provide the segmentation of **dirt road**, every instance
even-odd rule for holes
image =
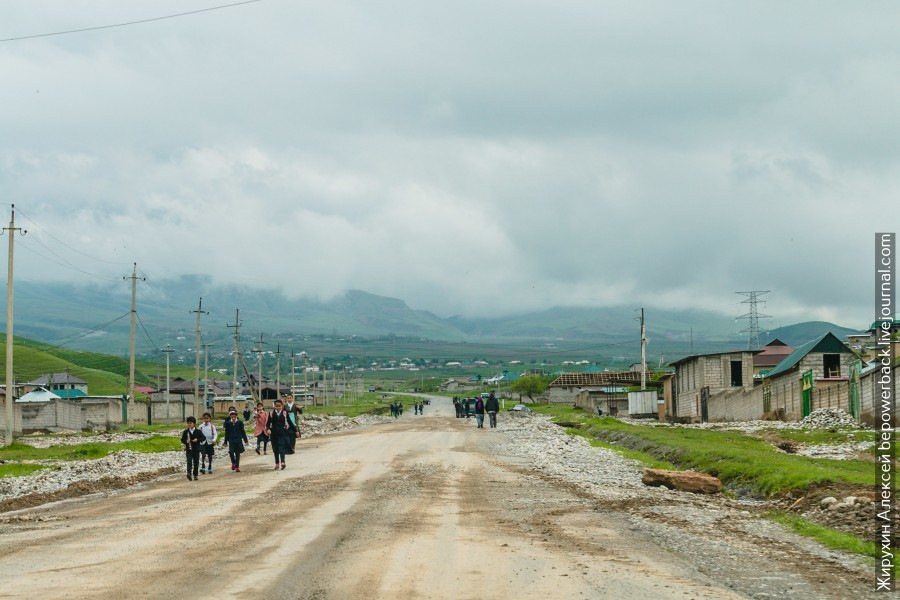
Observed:
[[[526,598],[692,599],[750,597],[726,574],[716,580],[700,571],[712,572],[662,546],[657,537],[634,527],[632,517],[617,507],[605,507],[573,489],[527,471],[513,460],[489,455],[490,436],[503,436],[502,430],[476,430],[471,423],[452,418],[452,407],[444,400],[431,403],[425,416],[405,415],[394,423],[352,432],[301,440],[285,471],[273,472],[271,458],[247,453],[241,474],[231,472],[220,454],[217,472],[190,483],[182,474],[106,496],[93,496],[26,511],[48,520],[0,524],[0,598],[296,598],[485,599]],[[848,580],[844,588],[830,580],[827,590],[797,597],[841,597],[858,584]]]

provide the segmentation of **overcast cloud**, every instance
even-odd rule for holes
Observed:
[[[151,279],[204,272],[223,282],[246,281],[267,290],[277,282],[288,294],[328,298],[352,287],[399,298],[440,315],[486,316],[566,305],[621,305],[709,308],[733,315],[744,312],[734,290],[772,289],[766,311],[782,323],[819,318],[859,327],[871,321],[873,232],[898,230],[900,177],[900,4],[893,2],[460,1],[456,2],[265,0],[259,3],[128,27],[0,43],[0,201],[17,204],[17,224],[31,230],[17,245],[16,277],[33,280],[120,281],[134,260]],[[110,24],[214,6],[210,0],[0,2],[0,38]]]

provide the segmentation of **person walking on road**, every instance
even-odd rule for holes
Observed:
[[[485,411],[485,407],[483,399],[479,396],[475,401],[475,405],[474,409],[477,426],[477,428],[483,428],[484,416]]]
[[[202,415],[203,422],[200,424],[199,428],[204,435],[204,439],[201,443],[201,460],[200,473],[206,473],[208,464],[208,473],[213,473],[212,466],[216,441],[218,433],[214,425],[211,421],[211,415],[207,412]]]
[[[257,403],[255,415],[254,433],[256,440],[256,453],[260,455],[260,445],[263,444],[263,454],[266,454],[269,442],[269,438],[266,433],[268,418],[268,414],[264,409],[262,402]]]
[[[182,431],[181,438],[181,442],[184,446],[186,459],[187,477],[188,480],[198,480],[198,474],[200,458],[201,442],[205,439],[203,433],[196,426],[196,419],[192,416],[188,416],[186,420],[186,428]]]
[[[485,410],[489,416],[489,424],[490,428],[496,428],[497,424],[497,414],[499,411],[499,402],[492,390],[485,404]]]
[[[275,459],[275,469],[285,469],[285,460],[286,450],[290,442],[290,437],[294,435],[293,426],[287,412],[283,410],[283,406],[280,399],[276,399],[274,411],[269,415],[266,434],[270,437]]]
[[[232,470],[236,472],[240,472],[240,456],[245,450],[244,444],[249,442],[245,430],[244,423],[238,419],[238,413],[234,411],[230,413],[230,426],[223,445],[227,444],[229,453],[232,463]]]
[[[300,415],[302,415],[302,407],[294,402],[294,399],[292,395],[287,395],[284,409],[292,423],[294,430],[294,434],[289,440],[289,446],[287,449],[287,454],[294,454],[297,440],[300,436],[299,426],[300,420]]]

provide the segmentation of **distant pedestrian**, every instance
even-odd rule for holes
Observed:
[[[460,402],[458,397],[454,397],[453,402],[455,413],[456,418],[460,418],[461,409],[460,408]]]
[[[254,433],[256,440],[256,453],[260,455],[260,445],[263,444],[263,454],[266,454],[269,442],[269,438],[266,433],[268,418],[268,414],[264,409],[262,402],[257,403],[255,414]]]
[[[294,454],[297,440],[300,436],[299,426],[300,420],[300,415],[302,415],[302,407],[298,404],[296,404],[292,395],[287,395],[284,407],[285,412],[287,412],[294,429],[294,435],[290,438],[287,450],[287,454]]]
[[[465,418],[468,419],[471,415],[471,403],[472,399],[467,397],[464,401]]]
[[[423,415],[424,413],[424,402],[420,402],[419,405],[419,415]]]
[[[243,420],[244,422],[248,422],[250,420],[251,416],[251,412],[249,403],[247,403],[243,412]]]
[[[294,435],[293,426],[287,412],[283,410],[283,402],[279,399],[275,399],[275,409],[269,414],[267,428],[267,434],[270,438],[275,459],[275,470],[284,469],[286,465],[285,460],[286,450],[290,442],[290,437]]]
[[[238,419],[238,415],[236,411],[232,411],[229,416],[230,418],[230,426],[224,440],[223,445],[228,445],[228,452],[232,462],[232,470],[236,472],[240,472],[240,456],[245,450],[244,444],[249,442],[245,430],[244,423]]]
[[[227,414],[223,422],[222,428],[224,435],[223,439],[227,439],[229,435],[229,431],[231,426],[231,422],[230,415],[233,412],[237,412],[235,406],[230,406]]]
[[[477,428],[483,428],[484,417],[485,407],[483,399],[479,396],[475,401],[474,411],[477,425]]]
[[[399,401],[398,404],[398,410],[399,416],[402,416],[404,408],[402,401]]]
[[[485,404],[485,410],[489,416],[489,420],[490,428],[496,428],[497,424],[497,414],[499,411],[499,402],[492,390]]]
[[[208,473],[212,473],[212,467],[216,441],[218,433],[216,427],[211,421],[211,417],[210,413],[204,413],[202,417],[203,422],[199,426],[200,431],[204,434],[204,439],[201,443],[201,460],[200,473],[206,473],[208,463]]]
[[[181,442],[184,446],[186,458],[187,480],[197,480],[198,476],[200,452],[201,449],[200,444],[204,440],[204,436],[200,429],[196,427],[196,418],[190,415],[186,420],[186,428],[182,431],[181,438]]]

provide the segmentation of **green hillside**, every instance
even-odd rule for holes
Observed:
[[[45,374],[67,372],[87,382],[89,393],[100,395],[119,395],[127,392],[127,382],[129,363],[128,359],[109,355],[55,348],[43,343],[16,337],[14,343],[14,367],[17,382],[31,381]],[[6,346],[5,334],[0,334],[0,376],[5,382]],[[136,369],[136,384],[147,385],[151,384],[151,379]]]

